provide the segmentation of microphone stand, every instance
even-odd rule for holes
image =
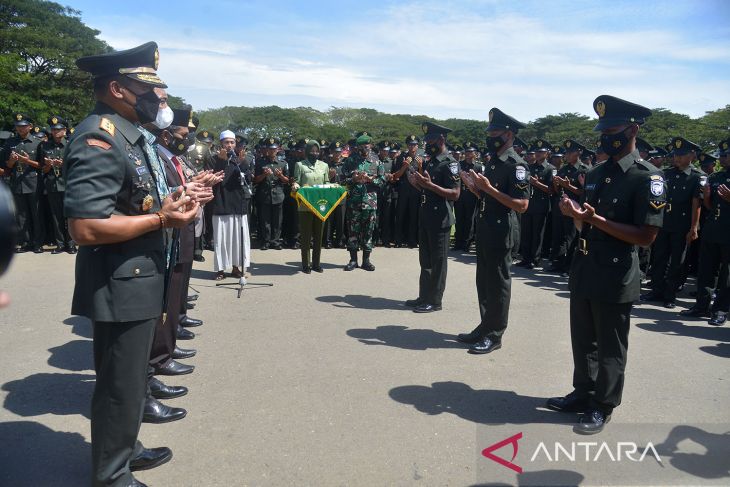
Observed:
[[[243,218],[247,218],[247,214],[244,214],[244,206],[246,203],[246,198],[242,198],[240,214],[241,218],[241,224],[239,225],[240,235],[240,256],[241,276],[238,283],[237,297],[239,300],[246,285],[260,287],[273,287],[274,283],[248,283],[245,277],[244,260],[244,251],[245,247],[243,229]],[[234,163],[239,173],[241,185],[241,190],[245,195],[245,188],[247,184],[245,177],[238,164]],[[236,285],[234,283],[216,283],[216,287]],[[230,164],[234,155],[234,152],[229,153],[228,164]]]

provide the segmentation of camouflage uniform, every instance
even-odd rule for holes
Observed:
[[[385,182],[384,175],[385,171],[383,163],[379,161],[375,154],[370,153],[366,159],[357,152],[343,161],[343,172],[348,188],[347,209],[348,231],[347,250],[357,252],[361,247],[364,252],[370,252],[373,247],[373,236],[376,224],[378,190]],[[353,176],[356,171],[362,171],[375,178],[372,183],[363,184],[353,182]]]

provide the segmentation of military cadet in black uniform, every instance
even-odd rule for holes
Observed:
[[[289,172],[287,163],[277,157],[280,146],[279,138],[269,137],[266,141],[266,150],[265,157],[257,160],[254,173],[255,194],[259,224],[259,239],[261,243],[260,249],[265,250],[269,248],[278,250],[282,249],[281,236],[283,210],[282,206],[285,196],[285,186],[289,185],[288,176]]]
[[[675,166],[664,171],[664,177],[667,183],[666,207],[664,213],[663,225],[652,247],[651,282],[651,291],[641,296],[642,301],[660,301],[668,308],[674,308],[677,290],[682,280],[682,272],[688,247],[698,237],[702,192],[707,176],[691,165],[700,150],[699,146],[681,137],[675,137],[673,141]]]
[[[324,247],[330,250],[333,246],[339,248],[344,248],[345,244],[345,224],[346,198],[338,204],[324,224]],[[343,165],[342,154],[343,150],[342,143],[338,141],[332,141],[329,147],[329,183],[345,185],[345,178],[343,172]]]
[[[196,146],[193,155],[194,165],[199,170],[212,170],[215,164],[213,154],[211,150],[214,141],[213,134],[206,130],[196,132]],[[213,250],[213,234],[212,215],[213,205],[209,204],[204,206],[202,243],[196,245],[201,245],[204,250]]]
[[[459,250],[468,252],[471,245],[474,233],[473,228],[475,211],[477,206],[478,198],[470,191],[466,187],[464,182],[460,180],[461,188],[458,200],[454,203],[455,223],[455,230],[453,250]],[[476,145],[471,142],[467,142],[464,146],[464,160],[460,162],[460,169],[459,173],[473,170],[478,173],[483,172],[483,165],[477,161],[476,157],[478,149]]]
[[[36,153],[40,140],[32,135],[33,124],[30,117],[22,113],[15,113],[15,128],[16,134],[6,141],[0,154],[0,166],[9,173],[10,181],[10,189],[14,196],[17,222],[19,231],[18,240],[19,245],[18,252],[26,252],[31,250],[36,253],[42,253],[43,229],[41,222],[39,206],[39,187],[38,183],[41,165],[36,161]]]
[[[161,318],[166,264],[164,229],[170,227],[180,228],[194,220],[199,205],[182,196],[182,188],[162,201],[168,185],[153,176],[160,173],[144,150],[145,139],[136,125],[155,121],[161,101],[152,88],[165,86],[155,73],[159,58],[156,43],[148,43],[133,49],[80,58],[77,67],[94,75],[96,106],[91,114],[79,124],[66,149],[64,160],[66,187],[64,206],[71,235],[80,246],[76,262],[76,281],[71,312],[92,320],[96,381],[91,409],[92,473],[94,486],[139,486],[130,471],[154,467],[169,460],[173,454],[166,448],[147,450],[137,441],[147,383],[147,365],[155,324]]]
[[[394,186],[388,182],[391,178],[393,163],[389,156],[390,142],[386,141],[381,141],[377,144],[378,150],[378,158],[382,163],[385,173],[386,183],[382,186],[378,188],[378,199],[377,222],[376,230],[374,238],[377,244],[389,247],[393,239],[393,226],[395,215],[391,213],[392,195],[394,191]]]
[[[525,213],[521,215],[521,233],[520,231],[522,261],[516,265],[529,269],[540,265],[541,251],[545,226],[550,209],[550,203],[552,192],[552,181],[556,168],[544,159],[540,162],[535,162],[529,165],[529,180],[531,187],[530,203]]]
[[[477,256],[476,282],[480,313],[480,323],[472,332],[458,335],[458,340],[471,345],[470,353],[483,354],[501,348],[502,338],[507,326],[511,294],[511,283],[510,268],[512,263],[511,252],[514,235],[512,227],[517,221],[513,213],[524,213],[529,203],[529,171],[527,163],[517,155],[512,146],[515,135],[524,125],[495,107],[489,113],[489,124],[487,128],[487,148],[492,154],[491,160],[485,167],[483,175],[474,172],[462,173],[462,179],[466,181],[468,188],[480,196],[476,246]]]
[[[57,254],[65,251],[71,254],[77,253],[76,245],[69,236],[66,220],[63,214],[63,203],[65,188],[65,181],[62,174],[63,168],[63,154],[65,150],[67,123],[60,115],[53,115],[48,121],[52,136],[48,141],[40,144],[37,151],[37,162],[42,165],[43,183],[46,191],[50,209],[56,247],[51,254]]]
[[[601,144],[610,159],[588,173],[585,179],[585,192],[582,205],[565,194],[560,203],[561,212],[575,219],[580,229],[580,239],[570,272],[570,325],[574,364],[573,383],[574,391],[564,397],[550,398],[546,407],[557,411],[583,413],[574,429],[575,433],[592,434],[600,432],[611,417],[612,412],[621,402],[627,354],[631,309],[640,292],[637,246],[650,246],[661,226],[666,193],[663,174],[640,157],[635,142],[639,127],[651,113],[650,109],[607,95],[601,95],[592,103],[599,118],[596,130],[602,131]]]
[[[406,301],[406,305],[412,307],[415,313],[428,313],[442,309],[442,300],[446,284],[449,243],[451,227],[454,223],[453,202],[458,199],[461,189],[459,173],[459,163],[446,151],[446,138],[451,129],[426,121],[422,126],[425,136],[427,154],[431,157],[423,167],[423,172],[414,172],[408,175],[410,184],[421,191],[419,222],[419,262],[421,270],[419,280],[419,294],[417,299]]]
[[[285,244],[288,248],[299,249],[300,245],[299,216],[297,200],[291,196],[291,178],[288,178],[289,182],[284,184],[283,189],[285,194],[282,206],[282,230],[281,234]],[[287,175],[292,175],[296,164],[306,158],[304,152],[307,141],[306,139],[300,139],[294,143],[290,143],[288,146],[290,150],[285,156],[284,161],[287,167]]]
[[[413,248],[418,244],[418,215],[420,200],[420,191],[410,183],[409,175],[420,171],[423,165],[423,157],[418,154],[420,139],[415,135],[408,135],[406,139],[407,153],[399,155],[393,165],[393,178],[396,182],[398,195],[395,238],[396,247],[408,247]]]
[[[709,175],[703,191],[703,202],[709,213],[705,221],[701,243],[697,281],[697,296],[695,306],[680,313],[685,316],[704,317],[712,316],[708,323],[718,326],[723,325],[727,319],[727,315],[730,310],[730,148],[730,138],[719,144],[721,169]],[[713,289],[716,293],[715,302],[710,307]]]
[[[574,201],[579,201],[583,193],[583,180],[589,168],[579,161],[584,147],[571,139],[571,147],[566,148],[565,161],[553,179],[553,191],[562,198],[563,193]],[[549,272],[567,273],[572,259],[572,250],[576,243],[577,233],[573,219],[556,212],[553,222],[553,245],[558,244],[557,248],[553,250],[554,260]]]

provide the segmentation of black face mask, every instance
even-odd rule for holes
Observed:
[[[190,139],[188,138],[180,139],[173,137],[170,143],[168,148],[175,156],[179,156],[183,155],[187,153],[190,146]]]
[[[486,146],[489,152],[495,154],[504,146],[504,141],[501,135],[497,136],[488,136],[486,139]]]
[[[426,152],[429,154],[433,156],[439,155],[441,151],[439,144],[435,143],[430,143],[426,145]]]
[[[358,148],[358,151],[361,156],[366,157],[369,155],[369,149],[366,147],[361,147],[363,148]]]
[[[159,109],[160,101],[159,97],[151,90],[140,95],[124,87],[129,91],[136,95],[136,102],[133,106],[137,115],[139,123],[143,125],[150,123],[156,120]]]
[[[606,154],[610,156],[613,156],[619,153],[625,148],[628,143],[628,137],[626,137],[625,130],[615,134],[610,135],[606,134],[601,134],[601,147]]]

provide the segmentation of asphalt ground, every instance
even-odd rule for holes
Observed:
[[[417,315],[401,303],[417,296],[418,266],[417,250],[376,248],[372,255],[376,271],[341,271],[348,257],[344,250],[323,250],[324,274],[305,275],[299,271],[299,250],[253,251],[252,275],[239,300],[235,285],[215,287],[210,251],[206,263],[196,263],[190,286],[201,294],[189,316],[205,320],[195,339],[178,345],[198,349],[193,375],[163,379],[165,383],[190,387],[190,394],[166,403],[189,410],[184,420],[161,425],[142,424],[140,438],[147,447],[170,446],[175,457],[166,465],[136,475],[149,486],[305,486],[478,485],[500,480],[501,484],[539,485],[542,481],[507,470],[479,454],[500,437],[490,438],[490,431],[527,430],[533,425],[547,424],[568,432],[575,417],[543,409],[545,398],[571,391],[572,364],[568,318],[567,279],[534,270],[513,269],[511,317],[501,350],[485,356],[472,356],[454,338],[457,333],[470,331],[479,320],[475,283],[475,255],[451,252],[443,311]],[[18,254],[0,286],[12,294],[12,306],[0,312],[0,399],[0,486],[88,486],[90,457],[89,405],[94,383],[90,324],[83,318],[70,316],[74,255]],[[624,398],[607,429],[652,424],[730,424],[730,327],[712,327],[702,320],[681,319],[677,311],[692,304],[691,284],[680,295],[680,307],[673,311],[650,305],[634,306]],[[696,473],[696,483],[730,484],[730,474],[721,468],[719,474]],[[591,482],[580,465],[555,466],[575,472],[583,485]]]

